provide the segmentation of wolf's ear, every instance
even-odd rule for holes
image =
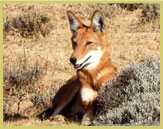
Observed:
[[[83,26],[82,22],[70,11],[67,11],[67,14],[70,25],[70,30],[71,28],[72,33],[77,32],[78,29]]]
[[[91,24],[94,28],[94,30],[95,32],[101,30],[99,31],[104,32],[105,31],[104,22],[102,15],[100,12],[101,11],[96,10],[93,15],[92,18]]]

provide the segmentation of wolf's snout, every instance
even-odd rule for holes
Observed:
[[[77,60],[75,57],[71,57],[73,58],[70,58],[70,62],[74,65],[76,64]]]

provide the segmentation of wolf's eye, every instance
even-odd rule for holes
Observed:
[[[93,43],[92,41],[87,41],[86,45],[89,45]]]
[[[72,41],[73,46],[76,47],[77,45],[78,44],[74,41]]]

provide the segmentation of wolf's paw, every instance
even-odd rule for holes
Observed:
[[[55,115],[57,116],[52,116],[49,118],[51,122],[52,121],[65,121],[65,120],[64,116],[60,115]]]
[[[91,126],[92,125],[91,121],[86,120],[88,121],[83,121],[83,119],[80,125],[83,126]]]
[[[83,117],[83,118],[80,125],[83,126],[91,126],[92,124],[92,120],[90,116],[91,115],[85,114]]]

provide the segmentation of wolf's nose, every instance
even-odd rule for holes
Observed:
[[[70,58],[70,62],[74,65],[76,64],[77,59],[75,57],[71,57],[73,58]]]

